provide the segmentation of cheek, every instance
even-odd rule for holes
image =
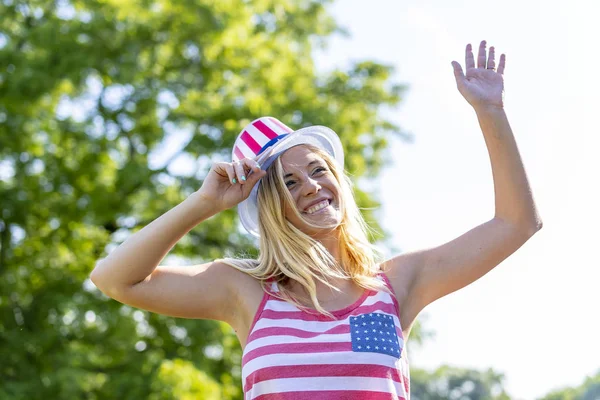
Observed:
[[[284,205],[285,214],[286,218],[296,218],[294,211],[293,211],[295,207],[296,201],[293,191],[288,191],[288,195],[289,194],[291,199],[291,203],[285,199],[283,200],[285,204]]]

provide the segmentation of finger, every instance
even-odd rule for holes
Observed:
[[[225,173],[231,183],[234,184],[237,182],[235,178],[235,175],[233,167],[231,163],[224,162],[220,162],[215,164],[214,169],[217,174],[221,176],[223,176]]]
[[[480,44],[478,53],[477,66],[479,68],[486,68],[486,42],[484,39]]]
[[[256,168],[255,169],[254,167],[248,175],[246,183],[252,187],[262,178],[268,173],[259,167]]]
[[[235,176],[240,184],[244,184],[246,180],[245,171],[244,171],[242,163],[239,161],[237,161],[232,163],[235,175]]]
[[[474,63],[474,57],[471,44],[467,44],[466,48],[465,61],[466,70],[469,70],[470,68],[474,68],[475,64]]]
[[[487,69],[495,70],[495,49],[492,45],[489,50],[487,65]]]
[[[244,170],[246,173],[247,177],[253,173],[255,173],[259,171],[260,170],[260,166],[258,162],[253,159],[247,158],[244,159],[239,161],[243,164]]]
[[[501,55],[497,71],[499,74],[503,74],[504,73],[506,57],[505,54],[501,54]]]
[[[463,82],[465,78],[461,65],[457,62],[456,61],[452,61],[452,65],[454,70],[454,74],[456,79],[457,85],[461,85]]]

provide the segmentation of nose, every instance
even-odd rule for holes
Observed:
[[[307,177],[302,184],[302,192],[303,196],[309,196],[314,194],[321,190],[321,187],[319,183],[315,180],[309,177]]]

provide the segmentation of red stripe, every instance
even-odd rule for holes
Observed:
[[[244,155],[237,146],[234,149],[234,153],[240,160],[246,157]]]
[[[283,400],[285,399],[294,400],[347,400],[407,400],[404,398],[391,393],[368,391],[344,391],[332,390],[330,391],[313,391],[291,392],[265,394],[254,398],[254,400]]]
[[[261,121],[254,121],[253,125],[258,129],[266,136],[270,139],[274,139],[275,138],[279,135],[269,127]]]
[[[247,353],[243,356],[242,363],[243,365],[259,357],[274,354],[290,354],[313,353],[344,352],[342,351],[352,352],[352,346],[350,342],[316,342],[312,343],[287,343],[262,346]]]
[[[311,338],[325,334],[345,334],[350,333],[350,326],[347,324],[341,324],[322,332],[310,332],[296,328],[278,327],[272,327],[260,329],[252,333],[248,339],[248,343],[253,340],[274,335],[284,335],[302,338]]]
[[[241,136],[242,141],[256,154],[261,150],[261,146],[257,143],[247,131],[243,131],[242,135]]]
[[[269,118],[269,120],[277,125],[286,132],[289,133],[293,131],[293,130],[282,123],[278,120],[274,118]]]
[[[299,365],[277,366],[263,368],[254,372],[246,378],[246,383],[244,387],[244,392],[249,391],[253,385],[266,380],[277,379],[295,378],[316,377],[362,377],[390,379],[401,384],[402,382],[401,376],[397,369],[392,369],[388,366],[369,364],[312,364],[308,365]]]

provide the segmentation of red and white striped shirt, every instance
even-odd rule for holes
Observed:
[[[242,360],[242,380],[245,400],[328,400],[333,399],[388,400],[392,399],[409,400],[409,368],[405,344],[399,319],[399,306],[395,298],[385,292],[365,290],[364,294],[353,304],[343,309],[331,312],[335,316],[333,320],[314,311],[303,311],[291,304],[265,293],[252,324]],[[388,279],[382,271],[377,277],[391,289]],[[277,291],[277,285],[272,282],[270,291]]]

